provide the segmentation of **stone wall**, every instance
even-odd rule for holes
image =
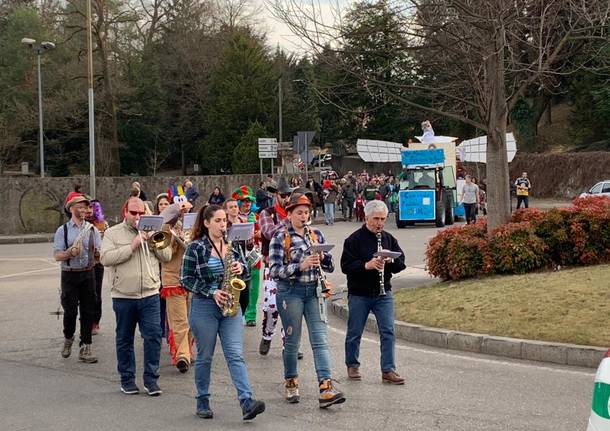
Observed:
[[[2,203],[4,223],[0,224],[0,234],[12,235],[25,233],[52,232],[65,221],[62,208],[67,193],[73,190],[74,184],[81,184],[83,193],[89,192],[89,179],[85,176],[77,177],[49,177],[45,178],[23,177],[0,177],[0,199]],[[100,177],[96,181],[97,197],[102,203],[106,217],[111,224],[120,221],[120,209],[131,191],[131,183],[137,180],[141,185],[149,200],[155,200],[157,194],[165,191],[171,183],[177,180],[181,183],[187,177]],[[218,186],[226,196],[242,184],[250,185],[255,191],[260,181],[260,175],[232,175],[228,176],[189,176],[201,194],[195,208],[200,207],[206,202],[214,187]]]

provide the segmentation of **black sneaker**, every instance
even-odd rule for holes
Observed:
[[[152,383],[147,384],[146,383],[144,387],[146,392],[149,396],[159,396],[163,393],[161,389],[156,382],[152,382]]]
[[[140,391],[138,387],[135,383],[136,382],[130,382],[121,385],[121,392],[128,395],[134,395],[139,394]]]
[[[189,369],[190,365],[187,359],[183,358],[179,358],[176,364],[176,366],[180,373],[186,373]]]
[[[271,342],[271,340],[261,339],[261,341],[259,347],[259,353],[262,355],[266,355],[269,353]]]
[[[297,355],[297,359],[300,360],[302,360],[304,356],[303,353],[299,351]]]
[[[210,399],[203,399],[199,400],[198,398],[197,404],[197,408],[196,415],[201,418],[205,419],[209,419],[213,418],[213,412],[210,407],[209,400]]]
[[[247,321],[245,325],[248,327],[256,327],[256,321]]]
[[[242,408],[243,420],[250,420],[255,418],[259,414],[263,413],[265,410],[265,402],[261,401],[250,398],[251,399],[244,400],[240,403]]]

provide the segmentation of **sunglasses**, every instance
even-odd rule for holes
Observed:
[[[279,194],[281,198],[286,198],[290,196],[290,193],[281,193]]]
[[[141,216],[145,215],[145,212],[143,211],[135,211],[129,210],[128,212],[133,216]]]

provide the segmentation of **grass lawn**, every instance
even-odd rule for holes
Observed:
[[[395,296],[396,318],[407,322],[455,330],[530,339],[610,347],[610,265],[599,265],[552,272],[507,276],[499,276],[456,282],[444,282],[421,288],[399,290]]]

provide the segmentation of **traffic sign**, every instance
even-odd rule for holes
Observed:
[[[276,138],[258,138],[258,151],[260,159],[272,159],[277,158],[277,154],[278,146]]]
[[[277,152],[273,152],[269,151],[270,152],[259,152],[259,158],[264,159],[273,159],[277,158]]]

